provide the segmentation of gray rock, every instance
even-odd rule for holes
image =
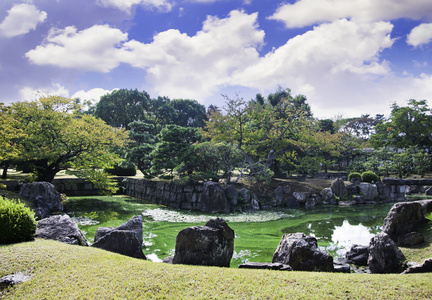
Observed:
[[[272,263],[280,263],[290,265],[295,271],[315,271],[334,272],[333,257],[327,253],[318,249],[316,237],[308,236],[302,233],[295,233],[293,234],[285,234],[282,238],[273,256]]]
[[[367,183],[364,182],[359,184],[360,193],[364,196],[366,201],[373,201],[377,198],[378,194],[378,190],[376,185],[375,184]]]
[[[142,250],[142,244],[138,239],[135,232],[128,230],[113,230],[100,238],[97,242],[93,243],[92,247],[100,248],[101,249],[120,254],[135,258],[142,259],[146,259],[146,258]]]
[[[33,203],[35,207],[34,209],[37,219],[42,219],[48,216],[55,211],[63,211],[63,206],[61,202],[61,194],[55,189],[54,185],[48,182],[37,182],[33,183],[24,184],[21,188],[19,194]]]
[[[284,199],[284,194],[285,194],[283,186],[278,186],[274,191],[274,198],[276,201],[276,206],[281,206]]]
[[[87,240],[84,235],[78,227],[76,223],[72,221],[68,215],[56,215],[38,221],[35,237],[36,238],[50,239],[55,240],[74,245],[88,246],[89,244]]]
[[[333,262],[334,270],[334,272],[339,273],[349,273],[351,272],[351,268],[350,265],[348,265],[344,259],[342,259],[340,258]]]
[[[320,193],[321,196],[323,201],[326,202],[331,201],[333,197],[333,192],[331,188],[324,188]]]
[[[231,206],[237,206],[238,204],[238,193],[236,188],[232,185],[228,185],[225,189],[226,198],[227,198],[230,203]]]
[[[368,265],[368,261],[369,251],[368,246],[356,245],[356,244],[351,247],[351,248],[345,255],[346,260],[350,263],[356,264],[357,265],[366,266]]]
[[[330,188],[335,196],[342,198],[346,196],[347,196],[347,189],[345,185],[344,180],[341,178],[339,178],[332,182],[332,183]]]
[[[398,237],[403,234],[415,231],[417,230],[418,226],[422,224],[425,220],[422,203],[418,201],[413,202],[402,202],[394,204],[384,221],[383,227],[383,231],[391,237],[393,241],[397,241]]]
[[[143,241],[143,226],[142,215],[137,215],[139,216],[135,216],[125,223],[117,227],[98,227],[98,228],[95,235],[94,242],[96,242],[101,238],[110,232],[114,231],[115,230],[127,230],[132,231],[136,234],[137,238],[142,245]]]
[[[432,258],[431,258],[424,260],[423,264],[416,266],[410,267],[406,270],[402,273],[404,274],[419,273],[431,273],[432,271]]]
[[[239,197],[241,201],[245,204],[249,204],[251,200],[251,193],[248,189],[244,188],[242,188],[239,192]]]
[[[415,246],[421,244],[425,241],[423,234],[422,234],[418,232],[411,232],[409,233],[403,234],[399,236],[398,237],[397,244],[400,246],[410,247]]]
[[[293,197],[289,197],[286,202],[286,206],[289,208],[295,208],[300,206],[299,202]]]
[[[251,201],[251,208],[254,210],[260,210],[260,207],[259,202],[256,196],[254,195],[253,194]]]
[[[223,219],[210,219],[204,226],[189,227],[184,229],[179,232],[176,239],[175,254],[173,260],[173,264],[180,264],[199,265],[212,266],[229,267],[234,250],[234,232]]]
[[[23,273],[17,273],[15,274],[7,275],[0,278],[0,289],[14,286],[16,284],[21,283],[27,281],[31,279],[31,276],[22,274]]]
[[[288,265],[283,264],[279,263],[266,263],[252,262],[249,262],[239,265],[239,268],[252,269],[264,269],[273,270],[288,271],[292,271],[292,268]]]
[[[218,213],[230,213],[230,205],[228,200],[223,189],[219,183],[213,182],[205,182],[203,191],[200,196],[199,202],[201,203],[201,212]]]
[[[396,244],[390,237],[387,233],[381,232],[373,237],[370,242],[369,249],[368,265],[372,273],[399,273],[403,272],[406,268],[406,261],[405,257]]]
[[[171,256],[170,257],[166,257],[163,261],[164,262],[162,263],[173,264],[173,258],[175,257]]]
[[[307,199],[309,198],[310,194],[309,192],[293,192],[293,197],[300,203],[306,203]]]

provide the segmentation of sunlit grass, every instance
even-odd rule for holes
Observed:
[[[73,246],[53,241],[35,240],[37,241],[11,245],[0,246],[1,276],[18,272],[31,275],[32,279],[1,292],[5,299],[283,299],[426,299],[432,297],[432,282],[429,274],[395,275],[340,274],[328,273],[282,272],[276,271],[170,265],[139,260],[93,248]]]

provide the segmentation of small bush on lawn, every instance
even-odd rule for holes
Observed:
[[[361,178],[363,182],[367,182],[369,183],[376,182],[378,181],[378,177],[374,172],[370,171],[366,171],[361,174]]]
[[[33,211],[22,203],[7,199],[0,196],[0,244],[4,244],[20,242],[30,240],[32,239],[35,233],[37,223],[35,219],[35,215]]]
[[[361,179],[361,174],[358,172],[353,172],[351,173],[350,173],[348,177],[348,181],[352,181],[350,180],[355,179],[357,178]]]

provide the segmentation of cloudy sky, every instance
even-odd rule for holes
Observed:
[[[279,87],[291,89],[293,94],[305,94],[317,118],[347,117],[381,113],[388,114],[391,103],[406,104],[409,99],[427,99],[432,107],[432,0],[144,0],[0,0],[0,101],[5,103],[33,99],[40,95],[49,94],[98,100],[100,96],[118,88],[145,90],[153,97],[166,96],[172,98],[195,99],[207,106],[211,104],[223,106],[223,94],[233,97],[237,94],[249,101],[257,92],[266,95]]]

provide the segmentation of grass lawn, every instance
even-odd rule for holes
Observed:
[[[170,265],[139,260],[101,250],[96,248],[73,246],[54,241],[38,240],[31,242],[0,246],[0,277],[18,272],[33,277],[28,281],[0,291],[0,298],[9,299],[284,299],[432,299],[432,282],[430,274],[392,275],[345,274],[327,273],[288,272],[174,265]]]

